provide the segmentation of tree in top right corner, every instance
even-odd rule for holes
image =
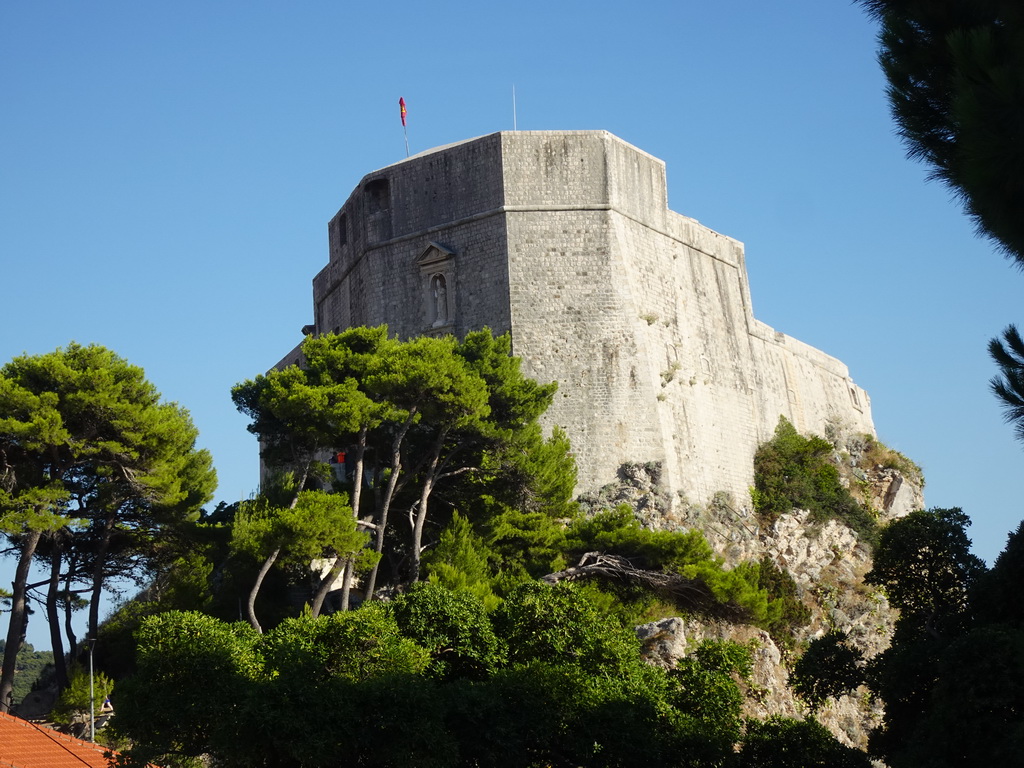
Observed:
[[[1003,252],[1024,268],[1024,139],[1024,5],[1018,0],[856,0],[881,23],[879,60],[888,80],[888,95],[894,117],[911,158],[926,161],[932,168],[931,176],[944,182],[958,195],[981,234],[997,242]]]

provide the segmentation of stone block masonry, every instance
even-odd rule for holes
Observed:
[[[623,463],[659,462],[665,487],[675,501],[706,502],[716,491],[729,491],[740,506],[748,505],[754,450],[773,433],[781,415],[803,432],[823,433],[830,420],[850,430],[874,434],[869,399],[840,361],[766,326],[753,317],[742,244],[668,209],[664,163],[604,131],[499,132],[426,152],[366,175],[328,226],[331,260],[313,280],[314,333],[385,323],[399,336],[463,334],[486,325],[499,334],[508,331],[527,374],[543,382],[556,380],[560,387],[546,420],[567,430],[579,463],[579,491],[591,491],[615,480]]]

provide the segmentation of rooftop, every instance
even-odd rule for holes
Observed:
[[[59,732],[7,714],[0,713],[0,768],[81,768],[86,765],[95,768],[109,768],[105,755],[110,749]]]

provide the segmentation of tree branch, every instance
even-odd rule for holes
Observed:
[[[634,566],[624,557],[595,551],[584,553],[577,565],[542,577],[543,582],[554,585],[562,581],[573,581],[589,578],[598,578],[613,582],[644,587],[681,608],[716,618],[742,623],[749,620],[749,613],[739,605],[719,601],[703,581],[687,578],[677,574],[641,569]]]

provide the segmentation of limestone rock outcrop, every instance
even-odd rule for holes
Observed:
[[[737,507],[722,493],[703,506],[688,505],[670,497],[659,488],[657,466],[629,465],[621,472],[622,481],[582,499],[585,509],[628,503],[648,526],[673,529],[697,528],[703,531],[716,552],[730,565],[766,556],[795,581],[800,599],[810,609],[811,620],[795,632],[798,647],[835,629],[846,634],[851,644],[870,659],[888,647],[896,617],[883,594],[863,581],[871,566],[871,551],[852,530],[834,520],[822,524],[813,522],[807,510],[795,510],[781,516],[770,526],[762,526],[751,510]],[[753,647],[753,675],[741,686],[745,692],[744,716],[759,718],[775,715],[802,718],[812,713],[791,689],[788,667],[792,662],[764,630],[752,626],[707,621],[692,617],[671,617],[636,628],[648,661],[670,667],[706,639],[726,639]],[[860,489],[881,522],[899,518],[924,505],[919,476],[880,466],[861,470]],[[863,688],[850,694],[827,700],[813,715],[845,744],[866,748],[868,732],[880,722],[884,705]]]

